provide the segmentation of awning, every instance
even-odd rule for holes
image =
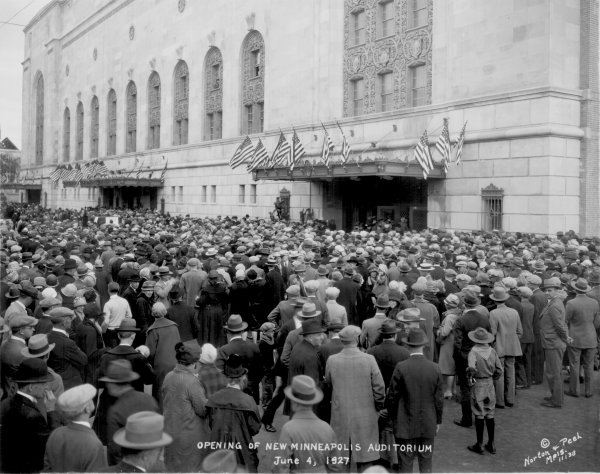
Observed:
[[[63,184],[66,187],[74,187],[78,186],[89,187],[98,187],[102,188],[111,187],[163,187],[164,183],[158,178],[153,179],[149,178],[119,177],[110,176],[110,177],[99,178],[77,181],[64,181]]]
[[[17,190],[40,190],[42,189],[42,185],[40,182],[39,184],[33,183],[8,183],[0,185],[2,186],[0,187],[4,189]]]
[[[356,180],[368,176],[379,176],[383,179],[391,179],[395,177],[411,177],[423,179],[422,167],[415,161],[405,161],[389,159],[368,159],[355,161],[351,159],[344,164],[340,161],[330,162],[328,167],[322,162],[317,163],[307,160],[301,163],[296,164],[293,171],[289,171],[289,167],[277,167],[269,169],[260,169],[252,172],[253,180],[296,180],[301,181],[330,180],[338,178],[350,178]],[[446,177],[442,163],[435,163],[434,168],[429,174],[427,178],[440,179]]]

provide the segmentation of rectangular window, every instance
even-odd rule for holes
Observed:
[[[357,116],[363,114],[364,90],[364,79],[358,79],[351,82],[352,93],[353,109],[353,115]]]
[[[212,66],[211,73],[211,80],[212,90],[216,90],[220,88],[220,64],[217,64]]]
[[[205,185],[203,185],[201,189],[201,201],[202,203],[206,203],[207,201],[207,186]]]
[[[178,200],[179,202],[183,202],[183,186],[179,186],[178,189]]]
[[[188,120],[185,118],[178,120],[176,120],[175,125],[175,132],[174,137],[175,145],[180,145],[187,144],[188,130]]]
[[[393,92],[393,74],[391,71],[379,75],[380,102],[380,108],[379,110],[383,112],[387,111],[392,110]]]
[[[252,51],[251,52],[251,61],[252,61],[251,65],[251,69],[252,77],[259,77],[260,75],[260,71],[261,53],[260,49]]]
[[[171,201],[174,202],[176,197],[176,190],[175,186],[172,186],[171,189]]]
[[[256,204],[257,190],[257,185],[255,184],[251,184],[250,187],[250,204]]]
[[[216,190],[217,192],[216,187],[217,189],[216,185],[211,185],[211,203],[216,203],[216,199],[217,195]]]
[[[410,67],[409,71],[410,87],[410,104],[414,107],[428,104],[427,103],[427,93],[426,70],[426,65],[417,65],[419,66]]]
[[[364,10],[357,11],[352,14],[352,23],[351,21],[352,28],[353,44],[354,46],[364,44],[366,40],[366,30],[365,26],[366,20],[366,14]]]
[[[239,185],[238,200],[239,203],[245,203],[245,185]]]
[[[244,122],[246,127],[244,131],[244,133],[251,134],[253,133],[253,106],[251,105],[246,105],[245,108],[245,122]]]
[[[255,132],[263,132],[264,128],[264,103],[257,103],[256,106],[259,120],[258,123],[258,128]]]
[[[483,218],[484,224],[484,229],[489,231],[494,230],[502,230],[503,202],[503,196],[483,196],[484,212]]]
[[[384,37],[392,35],[394,32],[394,4],[393,0],[387,0],[379,2],[378,11],[378,29],[379,37]]]
[[[410,28],[415,28],[426,25],[428,23],[428,19],[427,4],[428,0],[410,0],[410,4],[412,10],[409,15],[410,17]]]

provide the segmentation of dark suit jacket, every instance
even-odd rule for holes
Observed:
[[[413,355],[406,360],[397,364],[391,379],[386,405],[394,426],[394,433],[397,438],[405,439],[424,438],[434,438],[436,434],[436,425],[442,423],[443,403],[443,381],[441,371],[438,365],[428,360],[422,355]]]
[[[321,386],[324,378],[325,366],[322,356],[316,347],[306,340],[303,339],[294,346],[291,352],[289,364],[289,372],[288,379],[290,382],[295,375],[307,375],[313,378],[318,386]]]
[[[107,368],[110,361],[118,359],[126,359],[130,361],[132,365],[132,370],[140,375],[140,378],[131,384],[137,391],[144,392],[144,385],[150,385],[154,383],[155,377],[153,370],[146,358],[132,347],[123,345],[119,345],[106,351],[102,356],[100,360],[98,377],[103,377],[106,373]]]
[[[84,369],[88,362],[86,354],[78,347],[74,341],[60,332],[53,330],[48,336],[48,340],[51,345],[53,343],[57,345],[50,353],[48,361],[48,366],[52,368],[56,373],[62,377],[65,391],[83,383]]]
[[[220,348],[218,352],[216,363],[217,368],[223,370],[225,364],[225,360],[232,354],[238,354],[243,360],[243,365],[248,371],[248,380],[258,383],[262,378],[264,374],[264,369],[260,352],[258,345],[252,342],[239,338],[231,341]]]
[[[328,358],[332,355],[339,353],[343,348],[343,344],[339,338],[335,338],[322,345],[319,349],[324,364],[326,364]]]
[[[335,282],[331,285],[341,290],[336,302],[345,307],[347,312],[348,320],[348,324],[351,325],[361,326],[358,311],[358,306],[360,303],[360,286],[350,278],[344,277],[343,279]]]
[[[198,338],[198,328],[196,320],[196,311],[191,307],[182,302],[178,302],[173,304],[168,308],[166,317],[177,324],[182,343],[183,342]]]
[[[5,393],[9,393],[12,390],[16,391],[16,384],[9,381],[16,372],[24,358],[20,351],[28,346],[22,342],[14,339],[8,339],[0,348],[1,372],[1,382]]]
[[[274,267],[274,268],[266,274],[265,278],[271,299],[269,310],[270,311],[282,301],[285,297],[285,283],[278,267]]]
[[[454,349],[455,356],[459,355],[466,360],[469,353],[474,344],[468,336],[469,332],[474,330],[479,327],[482,327],[491,333],[491,328],[489,320],[475,309],[472,309],[467,311],[457,319],[453,332],[454,334]]]
[[[68,425],[60,427],[53,431],[46,445],[44,472],[96,472],[108,466],[102,443],[91,429],[85,426],[74,423],[69,423]]]
[[[146,472],[132,465],[122,461],[118,464],[102,469],[97,472],[114,473],[141,473]]]
[[[395,368],[397,364],[409,358],[409,353],[407,349],[399,345],[393,340],[385,340],[381,343],[370,348],[367,352],[375,357],[383,378],[386,388],[390,387],[390,382]]]
[[[1,434],[1,459],[3,472],[40,472],[44,466],[44,455],[47,440],[50,434],[50,429],[45,418],[35,403],[17,393],[9,403],[7,410],[2,419]]]
[[[96,386],[98,381],[95,378],[100,359],[105,350],[102,336],[92,321],[86,318],[75,330],[75,340],[78,347],[85,353],[88,358],[88,362],[84,370],[84,379],[86,383],[90,383]]]

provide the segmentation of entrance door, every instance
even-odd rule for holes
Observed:
[[[41,190],[27,190],[27,202],[33,204],[40,204],[41,202]]]

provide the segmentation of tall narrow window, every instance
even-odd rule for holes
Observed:
[[[77,108],[77,124],[76,147],[76,153],[75,160],[83,160],[83,147],[84,125],[84,111],[82,102],[79,102]]]
[[[394,0],[381,0],[378,6],[378,37],[385,37],[394,34]]]
[[[409,69],[410,99],[410,104],[414,107],[428,104],[427,103],[427,85],[426,66],[423,64],[410,67]]]
[[[427,0],[409,0],[409,7],[410,27],[414,28],[426,25],[428,21]]]
[[[364,96],[364,80],[361,78],[351,81],[351,86],[353,106],[353,115],[357,116],[363,114]]]
[[[211,185],[211,201],[212,203],[216,203],[216,185]]]
[[[503,198],[504,194],[503,189],[498,188],[492,184],[482,189],[483,211],[483,228],[486,230],[502,230],[503,222]]]
[[[134,82],[130,81],[127,87],[126,93],[127,103],[127,121],[126,152],[132,152],[136,151],[137,121],[137,89]]]
[[[187,144],[188,140],[188,120],[189,98],[189,76],[188,67],[185,61],[179,61],[175,67],[174,80],[175,84],[174,105],[174,131],[173,144],[178,145]]]
[[[207,186],[205,185],[203,185],[201,189],[201,201],[202,203],[206,203],[207,201]]]
[[[243,204],[244,202],[245,204],[245,185],[239,185],[238,198],[238,202]]]
[[[114,89],[111,89],[108,95],[107,110],[107,123],[108,127],[107,144],[107,156],[116,155],[117,123],[117,98]]]
[[[366,40],[366,14],[364,10],[358,10],[360,11],[353,12],[351,18],[351,32],[353,40],[353,45],[357,45],[364,44]]]
[[[222,71],[222,56],[220,50],[215,47],[211,47],[206,56],[204,65],[205,71],[205,80],[206,84],[205,95],[205,132],[204,136],[205,140],[212,140],[222,138],[222,115],[223,103]]]
[[[90,110],[91,115],[90,138],[90,158],[98,158],[99,132],[99,102],[96,96],[92,98]]]
[[[183,186],[179,186],[178,189],[178,202],[183,202]]]
[[[255,184],[251,184],[250,187],[250,204],[256,204],[257,189],[257,185]]]
[[[243,86],[242,101],[243,105],[242,112],[242,133],[249,134],[262,132],[264,129],[264,92],[265,70],[265,56],[264,41],[262,35],[257,31],[253,30],[246,37],[243,44]]]
[[[379,88],[380,94],[379,93],[380,105],[379,110],[383,112],[387,111],[392,110],[393,100],[393,73],[390,71],[378,75],[379,84]]]
[[[70,158],[70,128],[71,124],[70,115],[70,111],[68,107],[64,110],[63,123],[63,161],[68,162]]]
[[[160,148],[160,132],[161,110],[161,85],[160,78],[157,72],[155,70],[151,75],[148,82],[148,149]]]
[[[40,74],[37,80],[36,87],[36,97],[35,112],[36,116],[35,123],[35,164],[43,164],[43,145],[44,123],[44,80],[42,75]]]

